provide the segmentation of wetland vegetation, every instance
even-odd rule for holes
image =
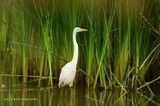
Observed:
[[[83,102],[90,106],[90,101],[86,103],[86,98],[94,101],[96,105],[112,104],[112,102],[118,105],[115,99],[107,99],[113,94],[108,92],[108,91],[112,92],[120,89],[120,94],[115,96],[123,104],[128,105],[126,101],[129,96],[131,105],[138,103],[146,103],[147,105],[154,104],[158,105],[160,104],[154,91],[154,89],[160,86],[160,32],[160,0],[80,0],[0,0],[0,73],[1,97],[4,97],[3,90],[12,90],[18,87],[23,88],[34,86],[33,89],[44,89],[46,86],[48,99],[53,100],[54,91],[48,90],[48,88],[57,90],[58,79],[61,69],[67,62],[71,60],[73,52],[72,33],[73,28],[77,26],[88,29],[88,32],[78,34],[77,39],[79,46],[79,57],[74,85],[76,89],[71,88],[66,90],[70,96],[74,93],[77,100],[79,95],[76,91],[83,87],[82,92],[86,89],[93,89],[89,91],[96,90],[91,97],[87,94],[81,95],[80,99],[81,101],[83,96]],[[76,105],[80,104],[80,100],[75,102],[72,96],[68,105]],[[139,94],[145,98],[144,102],[137,102],[138,100]],[[100,91],[104,92],[102,94],[96,93]],[[51,100],[48,105],[51,106],[52,102]],[[128,93],[132,91],[134,95]],[[90,92],[86,90],[85,92]],[[147,94],[143,92],[148,92]]]

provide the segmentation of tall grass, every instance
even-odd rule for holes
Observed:
[[[84,76],[76,76],[82,78],[86,82],[88,87],[92,84],[94,88],[97,86],[110,87],[114,87],[118,85],[124,90],[127,85],[132,87],[135,85],[142,84],[151,64],[159,57],[159,31],[158,20],[159,14],[155,13],[155,8],[160,8],[159,5],[155,5],[156,1],[150,1],[144,0],[140,1],[136,0],[132,2],[127,0],[116,1],[116,0],[111,1],[109,0],[96,1],[84,0],[80,1],[76,0],[65,0],[61,1],[51,0],[46,1],[42,0],[20,1],[16,0],[12,1],[8,0],[3,7],[2,17],[0,23],[0,40],[2,45],[0,45],[0,54],[4,56],[2,63],[4,63],[3,68],[3,72],[8,71],[7,74],[16,75],[22,74],[24,83],[28,82],[28,76],[38,76],[39,84],[40,86],[43,79],[48,79],[48,86],[53,87],[54,82],[58,81],[59,74],[62,67],[65,63],[71,60],[73,54],[72,31],[74,27],[79,26],[90,30],[86,33],[78,34],[77,41],[79,44],[79,60],[77,69],[84,73]]]

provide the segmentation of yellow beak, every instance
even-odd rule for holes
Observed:
[[[89,31],[86,29],[80,29],[80,32]]]

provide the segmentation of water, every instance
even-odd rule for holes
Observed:
[[[58,88],[56,81],[52,81],[56,83],[54,83],[54,88],[46,87],[47,85],[48,80],[44,81],[44,86],[42,83],[41,87],[38,87],[38,83],[37,80],[32,81],[32,80],[27,82],[26,84],[23,84],[21,79],[19,77],[15,78],[14,76],[14,78],[7,76],[5,77],[0,77],[0,106],[155,106],[160,104],[160,92],[158,84],[151,87],[149,88],[153,91],[151,93],[149,90],[143,89],[139,92],[135,90],[136,91],[128,91],[126,92],[119,87],[118,87],[113,90],[109,89],[105,89],[101,87],[94,89],[93,89],[92,85],[89,89],[82,84],[76,85],[75,84],[73,88],[68,88],[70,87],[66,86],[63,88]]]
[[[160,95],[159,96],[160,92],[159,89],[152,93],[158,94],[152,98],[148,92],[144,92],[143,95],[137,92],[138,91],[125,93],[125,92],[118,88],[116,90],[112,90],[106,89],[108,90],[100,89],[96,89],[80,87],[69,88],[69,87],[60,88],[56,87],[52,89],[51,88],[47,88],[27,87],[14,87],[13,89],[2,86],[4,87],[3,89],[1,85],[0,94],[0,106],[136,106],[156,106],[159,101]],[[154,103],[155,100],[157,103]]]

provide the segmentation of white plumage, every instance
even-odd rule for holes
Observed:
[[[75,29],[74,27],[73,34],[73,39],[74,51],[72,60],[65,65],[61,70],[60,76],[59,78],[59,82],[58,86],[60,87],[64,87],[65,85],[69,85],[69,87],[73,86],[73,82],[76,74],[76,69],[78,58],[78,45],[76,39],[76,33],[78,32],[89,31],[86,29],[84,29],[77,27]]]

